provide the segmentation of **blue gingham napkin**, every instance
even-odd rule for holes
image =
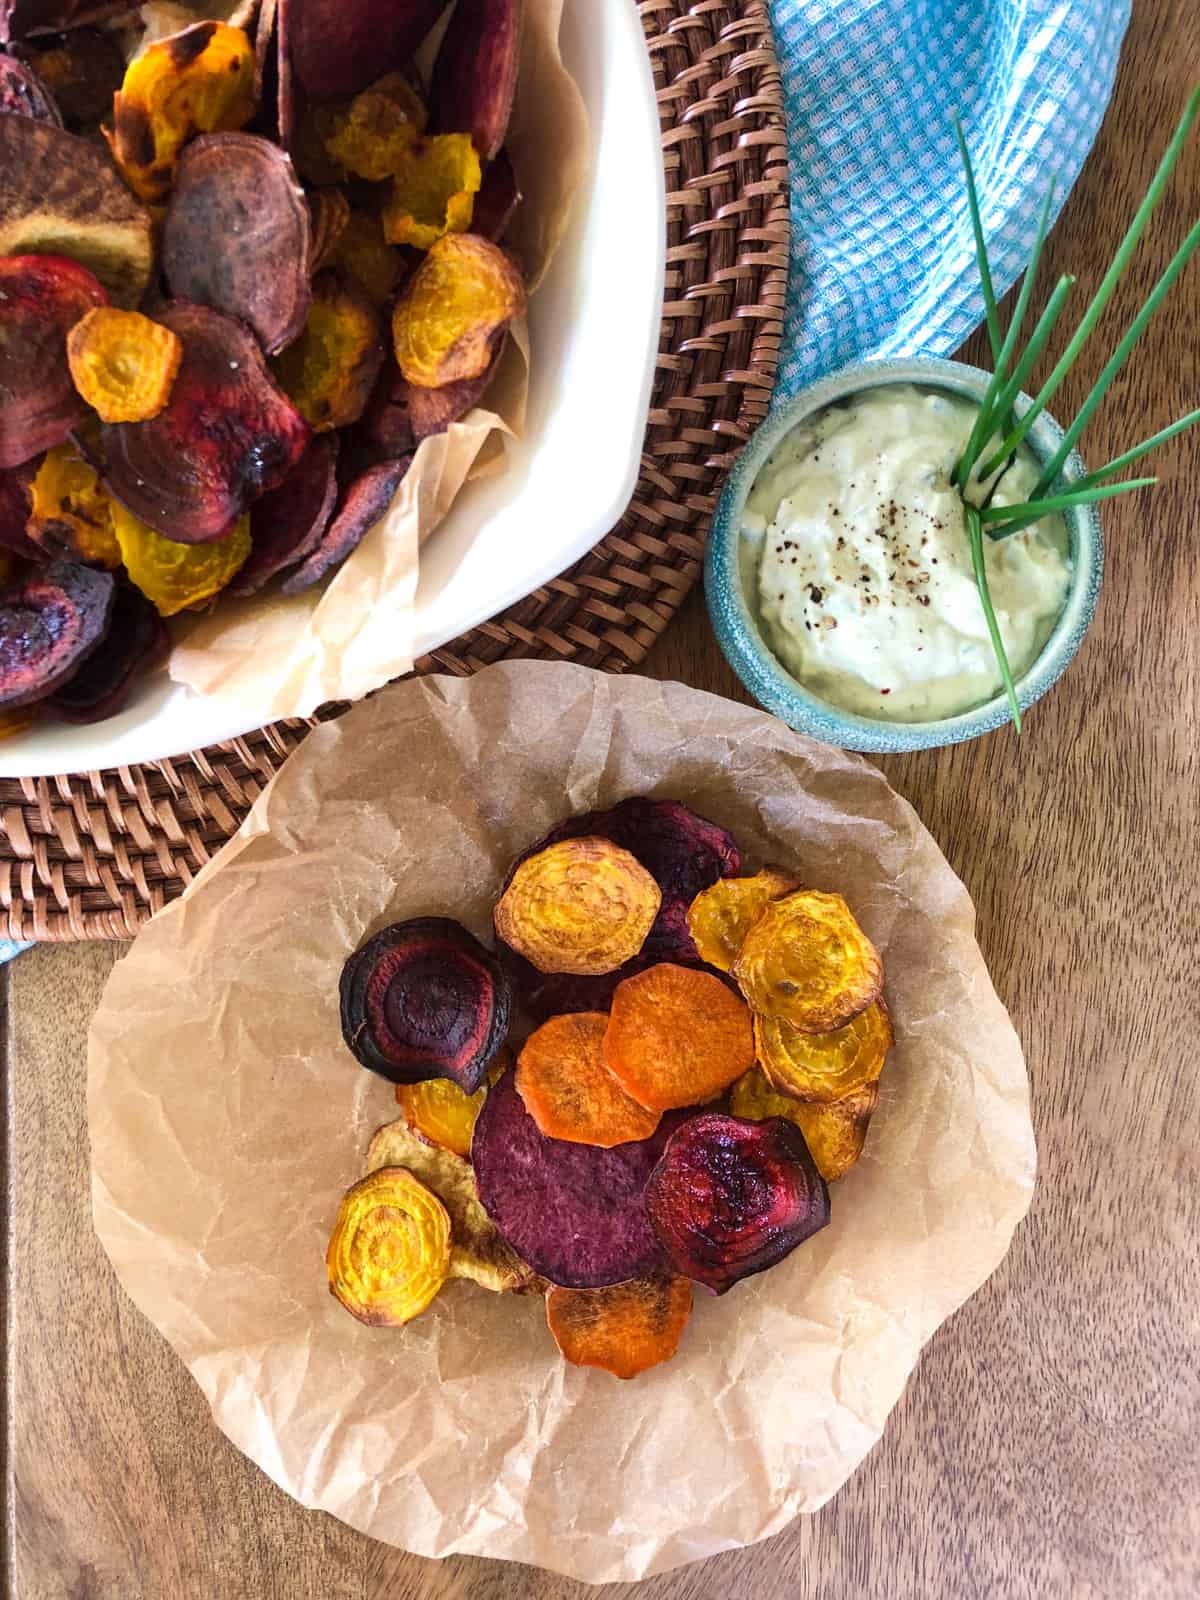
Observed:
[[[1015,279],[1027,258],[1047,180],[1056,173],[1060,206],[1088,154],[1108,100],[1129,12],[1129,0],[771,0],[783,75],[791,157],[792,254],[787,323],[777,396],[785,396],[822,374],[863,356],[952,352],[982,317],[970,230],[950,114],[958,109],[971,147],[998,293]],[[0,965],[29,946],[0,940]]]
[[[955,349],[983,316],[961,170],[950,119],[956,109],[962,118],[976,173],[997,292],[1010,286],[1025,265],[1048,180],[1057,174],[1057,210],[1078,175],[1108,104],[1130,0],[770,0],[785,88],[791,162],[792,257],[787,320],[777,399],[858,358],[921,353],[947,355]]]

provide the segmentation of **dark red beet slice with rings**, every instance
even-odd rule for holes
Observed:
[[[468,1094],[479,1088],[508,1030],[511,1007],[510,982],[497,961],[465,928],[450,919],[431,917],[395,924],[366,941],[346,962],[340,982],[341,1027],[347,1046],[363,1066],[395,1083],[415,1083],[438,1077],[450,1079]]]
[[[301,592],[322,579],[331,568],[345,559],[386,512],[411,463],[410,457],[369,467],[348,485],[336,514],[317,546],[299,568],[287,578],[282,587],[283,593],[290,595]]]
[[[252,552],[228,588],[230,595],[245,596],[258,592],[276,574],[301,561],[316,547],[329,523],[337,497],[338,434],[330,432],[313,436],[301,460],[280,486],[257,499],[251,510]]]
[[[183,358],[167,406],[153,420],[104,426],[101,437],[107,487],[131,512],[161,534],[180,543],[204,543],[219,538],[257,496],[281,483],[299,460],[309,440],[309,427],[271,377],[257,342],[245,325],[209,308],[177,301],[156,314],[183,342]]]
[[[108,296],[93,274],[70,258],[52,255],[0,256],[0,469],[18,466],[66,438],[70,430],[86,417],[88,409],[73,387],[66,355],[66,333],[89,310],[108,303]]]
[[[487,168],[474,204],[471,231],[496,242],[501,240],[523,197],[519,188],[514,169],[506,151],[501,149]]]
[[[69,562],[53,562],[0,593],[0,709],[12,709],[44,699],[76,672],[105,635],[112,610],[115,586],[113,575]]]
[[[113,715],[123,707],[135,682],[162,662],[170,651],[171,639],[165,623],[153,606],[132,584],[118,580],[109,627],[104,638],[73,676],[46,701],[46,708],[62,720],[74,723],[92,723]]]
[[[771,1268],[830,1221],[829,1194],[797,1125],[780,1117],[754,1123],[713,1111],[695,1115],[671,1137],[646,1186],[645,1201],[648,1218],[667,1258],[677,1271],[723,1294],[745,1277]]]
[[[650,1139],[604,1148],[546,1138],[539,1130],[516,1089],[514,1072],[509,1071],[489,1090],[475,1126],[471,1151],[480,1201],[503,1238],[533,1270],[561,1287],[596,1288],[646,1275],[663,1267],[663,1254],[645,1213],[644,1188],[668,1137],[686,1113],[668,1114]]]
[[[433,70],[430,94],[431,117],[436,132],[469,132],[482,159],[490,162],[502,146],[510,118],[518,75],[522,0],[459,0],[440,48]]]
[[[405,68],[446,5],[444,0],[290,0],[278,0],[279,25],[299,87],[314,101],[349,98],[391,71]]]
[[[63,127],[63,118],[51,92],[32,67],[7,55],[0,55],[0,112],[8,112]]]
[[[248,323],[269,355],[280,351],[300,334],[311,303],[310,279],[311,213],[287,153],[276,144],[251,133],[229,132],[202,136],[186,146],[177,165],[163,232],[162,266],[170,292],[176,298],[211,307]]]
[[[37,543],[30,538],[26,530],[31,511],[31,498],[30,487],[39,463],[35,460],[13,468],[0,470],[0,547],[24,559],[40,562],[46,560],[46,554]]]

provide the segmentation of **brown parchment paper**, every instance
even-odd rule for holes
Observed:
[[[282,717],[307,716],[328,700],[356,700],[412,667],[420,546],[444,517],[468,477],[504,469],[500,440],[522,432],[531,356],[525,322],[515,327],[485,401],[442,435],[423,441],[391,506],[329,582],[294,598],[271,593],[239,601],[224,597],[208,616],[183,624],[167,666],[171,679],[228,706],[230,717],[248,727]],[[587,118],[577,86],[563,65],[557,42],[564,0],[525,0],[520,69],[508,147],[524,198],[509,241],[521,260],[531,288],[536,288],[566,230],[572,201],[589,159]],[[203,15],[228,15],[229,6],[210,2],[189,9],[167,3],[148,7],[151,38]]]
[[[681,686],[534,662],[497,664],[469,679],[411,679],[311,733],[192,889],[147,926],[112,975],[91,1031],[88,1091],[96,1228],[126,1290],[186,1361],[226,1434],[290,1494],[378,1538],[430,1557],[462,1551],[536,1564],[589,1581],[633,1579],[771,1535],[836,1492],[877,1439],[928,1337],[997,1266],[1030,1199],[1036,1159],[1022,1051],[973,939],[973,905],[914,812],[864,760],[806,740],[767,715]],[[861,1163],[832,1189],[832,1224],[779,1266],[718,1299],[701,1290],[678,1357],[629,1383],[564,1364],[550,1340],[541,1301],[454,1283],[406,1330],[366,1329],[328,1295],[323,1254],[342,1190],[358,1178],[371,1132],[398,1113],[390,1085],[358,1067],[340,1041],[337,984],[344,959],[367,935],[397,918],[452,914],[487,939],[492,904],[510,858],[565,815],[640,792],[677,797],[736,831],[748,867],[782,862],[817,888],[842,891],[883,953],[897,1039]]]

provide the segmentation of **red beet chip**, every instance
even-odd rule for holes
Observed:
[[[775,1265],[830,1221],[829,1192],[813,1161],[798,1126],[780,1117],[754,1122],[708,1111],[693,1117],[671,1137],[645,1188],[646,1212],[663,1250],[675,1270],[724,1294],[739,1280]]]
[[[405,67],[445,7],[446,0],[278,0],[278,23],[282,44],[287,46],[289,64],[302,91],[315,101],[349,98],[388,73]]]
[[[246,327],[217,311],[180,301],[156,314],[183,342],[183,358],[166,408],[150,421],[105,425],[101,434],[107,487],[132,513],[161,534],[180,543],[201,543],[220,538],[256,497],[281,483],[299,460],[309,440],[309,427],[271,377],[257,342]]]
[[[219,310],[248,324],[267,353],[276,354],[295,339],[303,327],[311,302],[310,279],[311,213],[287,153],[275,143],[250,133],[228,132],[202,136],[185,147],[176,168],[163,232],[162,265],[171,296]]]
[[[393,358],[389,357],[378,378],[360,426],[361,437],[369,453],[379,460],[395,460],[411,455],[416,445],[409,410],[412,391]]]
[[[46,700],[46,708],[60,719],[72,723],[92,723],[113,715],[123,707],[135,682],[162,662],[169,652],[171,641],[166,624],[149,601],[130,583],[118,581],[109,626],[104,638],[67,682]]]
[[[106,634],[113,605],[115,584],[112,574],[57,560],[0,593],[0,709],[12,709],[44,699],[77,671]]]
[[[64,439],[89,411],[72,384],[66,353],[66,332],[89,310],[108,303],[108,295],[90,271],[67,257],[48,255],[0,256],[0,469],[18,466]]]
[[[0,547],[24,559],[40,562],[46,560],[46,554],[37,543],[30,538],[26,530],[32,508],[30,487],[39,462],[34,460],[17,467],[0,470]]]
[[[471,231],[497,243],[501,240],[523,197],[519,188],[514,169],[506,151],[501,149],[483,174],[481,187],[475,198],[471,227]]]
[[[480,401],[492,380],[504,342],[502,337],[484,373],[477,377],[450,383],[436,388],[412,387],[409,394],[408,417],[415,442],[447,431],[451,424],[460,420]]]
[[[446,918],[421,918],[390,926],[366,942],[347,960],[340,982],[341,1027],[346,1044],[362,1065],[395,1083],[415,1083],[434,1078],[449,1078],[469,1095],[479,1088],[507,1033],[511,1007],[510,982],[494,957],[461,925]]]
[[[0,60],[0,111],[48,122],[61,127],[63,119],[51,92],[32,67],[7,55],[1,55]]]
[[[436,132],[469,132],[482,159],[489,162],[499,151],[508,128],[518,77],[522,0],[459,0],[445,35],[434,66],[430,91],[431,116]]]
[[[282,592],[289,595],[301,592],[321,580],[331,568],[345,559],[386,512],[411,463],[410,457],[368,468],[348,485],[336,514],[320,541],[299,568],[287,578],[282,587]]]
[[[305,559],[320,541],[328,525],[337,496],[338,435],[334,433],[314,434],[302,458],[281,485],[258,499],[251,509],[252,550],[248,559],[227,588],[231,595],[246,596],[257,592],[279,572]]]
[[[503,1238],[533,1270],[561,1288],[595,1288],[640,1277],[663,1267],[662,1253],[644,1210],[644,1189],[669,1133],[680,1124],[678,1116],[665,1117],[652,1138],[605,1148],[546,1138],[539,1130],[516,1089],[514,1071],[508,1071],[489,1091],[474,1128],[471,1153],[480,1202]]]

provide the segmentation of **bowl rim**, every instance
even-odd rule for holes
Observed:
[[[761,467],[787,434],[814,413],[866,389],[909,382],[978,399],[992,374],[966,363],[927,355],[852,362],[779,402],[749,440],[724,484],[715,515],[703,567],[706,601],[718,644],[745,687],[761,705],[796,729],[845,748],[873,753],[890,753],[943,746],[972,739],[1009,723],[1012,717],[1004,693],[954,716],[920,722],[885,721],[846,711],[815,695],[790,673],[768,645],[742,587],[739,558],[742,510]],[[1018,704],[1023,712],[1051,688],[1075,655],[1093,615],[1103,573],[1103,534],[1095,504],[1063,512],[1069,535],[1072,572],[1066,601],[1044,646],[1016,684]],[[1064,437],[1064,429],[1044,410],[1031,428],[1027,442],[1041,461],[1047,460]],[[1086,472],[1078,450],[1072,450],[1055,485],[1064,487]],[[1018,418],[1034,403],[1023,391],[1013,406]]]

